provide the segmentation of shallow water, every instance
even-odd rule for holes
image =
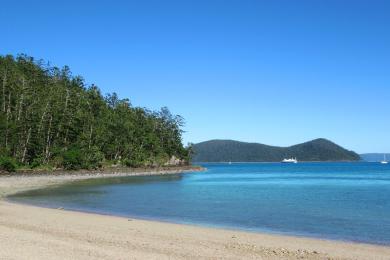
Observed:
[[[224,164],[201,164],[209,170],[202,172],[162,176],[127,177],[82,181],[57,187],[24,193],[10,198],[15,201],[50,207],[56,207],[123,216],[191,224],[223,227],[246,230],[365,242],[390,245],[390,165],[383,165],[375,163],[308,163],[290,164],[268,163],[241,163],[232,165]]]

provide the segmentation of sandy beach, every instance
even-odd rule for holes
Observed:
[[[390,259],[390,247],[288,236],[274,235],[227,230],[140,220],[70,211],[59,209],[49,209],[12,203],[1,199],[0,204],[0,259]],[[92,178],[100,178],[114,176],[123,176],[177,173],[178,169],[169,171],[139,172],[128,173],[76,174],[68,175],[16,176],[0,177],[0,194],[2,198],[13,193],[76,180]]]

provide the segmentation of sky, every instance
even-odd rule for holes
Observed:
[[[357,152],[390,152],[390,0],[309,0],[305,1],[275,0],[262,1],[238,0],[154,1],[150,0],[130,1],[2,1],[0,8],[0,55],[25,53],[38,59],[43,59],[58,67],[69,65],[74,75],[82,75],[87,83],[99,85],[103,93],[116,92],[122,98],[129,98],[133,105],[157,109],[167,105],[173,114],[181,114],[187,120],[182,141],[195,143],[212,139],[231,139],[282,146],[287,146],[321,137],[326,138]]]

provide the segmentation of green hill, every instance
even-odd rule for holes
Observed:
[[[280,161],[284,158],[296,157],[300,161],[356,161],[360,160],[360,156],[354,152],[347,150],[336,144],[328,140],[322,138],[288,147],[280,147],[272,146],[256,143],[249,143],[230,140],[212,140],[196,144],[192,147],[194,151],[193,162],[225,162],[229,161],[236,162],[276,162]]]
[[[157,166],[174,163],[186,163],[189,158],[189,152],[182,144],[182,128],[184,121],[181,116],[171,114],[167,107],[157,111],[152,111],[145,108],[131,106],[129,99],[120,99],[115,93],[104,95],[96,85],[87,85],[81,76],[74,76],[66,65],[61,69],[49,66],[46,62],[25,55],[13,56],[0,56],[0,80],[1,84],[0,99],[0,170],[14,171],[17,166],[23,168],[35,168],[43,166],[53,168],[78,169],[82,168],[91,169],[99,168],[105,165],[122,165],[134,167]]]

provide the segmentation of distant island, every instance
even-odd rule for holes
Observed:
[[[360,154],[361,159],[367,162],[379,162],[384,160],[385,158],[390,159],[390,154],[386,153],[387,154],[381,153],[367,153],[363,154]]]
[[[355,152],[347,150],[340,146],[326,139],[321,138],[288,147],[282,147],[272,146],[256,143],[249,143],[230,140],[212,140],[192,145],[194,153],[193,160],[195,162],[275,162],[279,162],[285,158],[295,157],[300,161],[357,161],[361,160],[360,156]]]

